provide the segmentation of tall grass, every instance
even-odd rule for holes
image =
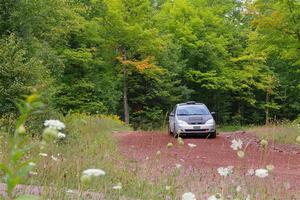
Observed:
[[[283,144],[297,144],[296,137],[300,135],[300,132],[297,126],[297,123],[293,123],[288,121],[279,123],[274,123],[267,125],[260,126],[250,125],[243,126],[241,125],[220,125],[217,129],[219,133],[225,132],[242,131],[246,131],[251,132],[255,134],[261,139],[265,139],[275,141],[276,143]]]
[[[297,144],[296,139],[296,138],[299,134],[299,129],[298,131],[297,125],[289,122],[285,122],[287,123],[273,124],[262,126],[258,126],[249,128],[248,131],[250,131],[254,133],[260,138],[264,138],[266,139],[275,141],[276,143],[287,144]]]
[[[227,132],[240,131],[244,131],[248,130],[252,127],[254,126],[252,125],[243,125],[227,124],[221,124],[223,125],[219,125],[217,128],[217,131],[220,132]]]
[[[66,129],[64,132],[67,136],[65,141],[60,142],[47,145],[43,150],[38,147],[32,149],[28,157],[38,157],[35,161],[36,165],[31,177],[23,181],[23,184],[44,186],[43,194],[43,198],[48,199],[70,199],[70,195],[74,197],[74,194],[69,194],[66,190],[81,191],[86,191],[104,194],[106,199],[118,199],[122,196],[131,197],[135,199],[160,199],[163,192],[159,184],[150,184],[149,182],[138,177],[134,168],[129,168],[130,165],[125,160],[119,153],[116,147],[116,142],[111,132],[122,130],[132,130],[119,120],[112,116],[92,116],[81,114],[72,114],[60,119],[66,124]],[[101,177],[88,188],[83,188],[80,179],[82,171],[90,168],[98,168],[102,169],[106,172],[105,176]],[[7,155],[5,142],[3,142],[0,148],[0,156],[1,160],[5,160],[5,155]],[[122,191],[117,191],[111,188],[118,183],[122,183]],[[41,139],[37,136],[32,138],[31,144],[39,144]],[[47,157],[38,156],[41,153],[48,153]],[[73,199],[80,199],[78,196]],[[3,178],[2,182],[6,182]]]

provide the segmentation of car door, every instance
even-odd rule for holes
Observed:
[[[174,133],[174,127],[175,119],[176,107],[176,105],[170,114],[169,117],[169,127],[172,133],[173,131]]]

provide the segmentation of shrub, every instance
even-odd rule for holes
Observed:
[[[79,81],[76,83],[72,84],[72,86],[65,84],[61,84],[61,85],[57,90],[54,96],[54,106],[64,114],[66,114],[69,112],[83,112],[95,114],[98,113],[106,113],[107,109],[101,101],[98,96],[93,83],[86,81]]]

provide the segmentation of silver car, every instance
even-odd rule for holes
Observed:
[[[206,135],[211,138],[216,138],[216,126],[215,121],[212,115],[216,114],[209,111],[205,104],[197,103],[192,101],[192,102],[183,103],[177,104],[169,116],[169,133],[174,135],[175,137],[182,134],[185,135],[189,134],[190,135]]]

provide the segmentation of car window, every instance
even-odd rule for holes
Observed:
[[[209,113],[208,109],[205,106],[201,105],[192,105],[194,106],[188,105],[190,106],[181,106],[177,108],[177,115],[181,116],[188,115],[208,115]]]

